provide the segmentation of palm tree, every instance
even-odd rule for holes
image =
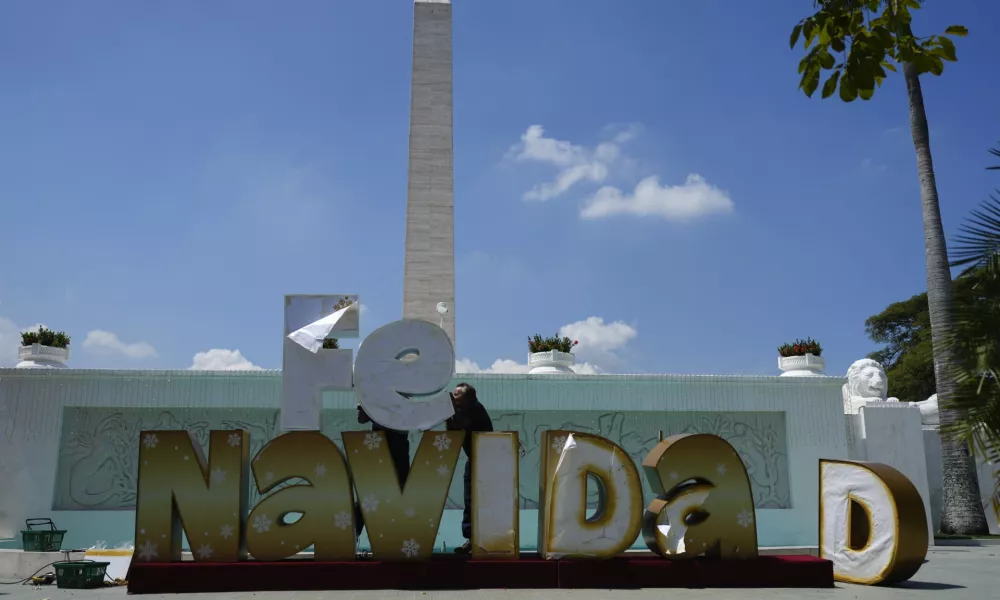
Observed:
[[[886,71],[897,71],[892,62],[901,63],[907,90],[911,133],[916,155],[924,231],[928,304],[942,431],[950,431],[967,416],[950,402],[960,384],[952,368],[955,347],[950,342],[955,328],[951,275],[930,147],[930,137],[920,79],[923,73],[942,74],[945,61],[957,61],[953,40],[944,36],[915,37],[911,28],[911,12],[920,8],[919,4],[897,0],[819,0],[814,2],[817,12],[799,23],[792,31],[791,46],[795,47],[801,34],[807,54],[799,64],[800,87],[809,97],[819,88],[822,71],[834,71],[823,86],[822,97],[827,98],[838,90],[842,101],[869,100],[887,76]],[[988,534],[988,525],[981,503],[978,482],[967,443],[958,436],[942,434],[943,497],[942,501],[941,532],[955,534]],[[959,36],[967,34],[965,27],[951,26],[944,33]],[[839,64],[834,54],[844,55]]]
[[[978,209],[972,212],[960,230],[961,234],[956,240],[953,266],[970,266],[961,276],[973,278],[972,295],[957,304],[955,313],[956,329],[950,344],[956,357],[953,372],[960,387],[950,401],[950,409],[965,416],[961,421],[951,423],[944,431],[950,436],[963,440],[980,454],[1000,451],[1000,196],[991,196]],[[1000,500],[1000,471],[992,492],[996,502]],[[989,151],[1000,158],[1000,147]],[[1000,169],[995,165],[988,169]]]

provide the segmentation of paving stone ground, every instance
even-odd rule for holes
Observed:
[[[929,552],[928,561],[911,581],[893,588],[859,586],[840,584],[834,589],[727,589],[699,590],[681,589],[663,590],[659,589],[616,591],[611,594],[605,590],[487,590],[442,592],[382,591],[266,592],[231,594],[193,594],[181,596],[135,596],[147,600],[216,600],[230,597],[251,600],[497,600],[525,599],[530,600],[604,600],[612,597],[616,600],[674,599],[747,600],[853,599],[866,600],[899,599],[983,600],[1000,599],[1000,546],[981,547],[936,547]],[[36,587],[17,585],[0,586],[1,600],[125,600],[125,588],[107,588],[95,590],[60,590],[53,586]]]

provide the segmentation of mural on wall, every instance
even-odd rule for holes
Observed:
[[[784,413],[778,412],[672,412],[638,411],[620,412],[596,411],[498,411],[493,418],[495,430],[518,431],[520,443],[520,508],[536,509],[538,505],[539,438],[544,430],[571,430],[599,435],[619,444],[639,467],[646,454],[658,443],[660,432],[665,436],[683,433],[711,433],[723,438],[735,447],[748,471],[756,508],[790,508],[790,488]],[[135,505],[139,431],[187,429],[207,449],[210,431],[214,429],[246,429],[250,435],[252,457],[280,432],[278,409],[270,408],[245,408],[237,410],[218,408],[140,408],[66,407],[64,411],[53,506],[55,510],[133,510]],[[343,450],[340,432],[369,429],[357,423],[355,409],[324,409],[322,432]],[[454,477],[446,508],[462,508],[462,477]],[[261,501],[255,486],[251,486],[250,507]],[[654,497],[643,477],[644,498],[647,503]],[[417,449],[420,434],[411,434],[411,449]],[[597,489],[589,494],[589,503],[596,507]],[[461,473],[466,459],[462,456],[456,472]]]

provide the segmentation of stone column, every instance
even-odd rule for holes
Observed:
[[[439,302],[447,303],[449,311],[443,318],[443,328],[455,343],[454,233],[453,206],[452,29],[452,7],[449,0],[414,0],[413,64],[412,69],[404,284],[403,317],[427,320],[436,324],[442,324],[437,308]]]

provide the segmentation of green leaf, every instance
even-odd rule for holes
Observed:
[[[820,79],[820,68],[811,68],[803,78],[802,82],[803,86],[803,90],[807,97],[811,97],[819,85]]]
[[[881,66],[888,70],[893,72],[897,72],[897,70],[895,66],[889,62],[885,61],[881,63]]]
[[[874,37],[884,49],[889,49],[895,44],[895,40],[889,30],[884,27],[875,27],[873,30]]]
[[[833,38],[830,43],[830,47],[836,52],[844,52],[846,48],[846,45],[842,38]]]
[[[938,36],[937,40],[940,45],[940,50],[937,54],[946,60],[953,62],[957,61],[956,49],[954,43],[949,38]]]
[[[832,69],[836,61],[834,57],[824,48],[819,54],[819,63],[823,69]]]
[[[825,83],[823,87],[822,94],[823,99],[830,97],[836,91],[838,82],[841,74],[840,70],[834,72],[831,76]]]
[[[964,26],[958,25],[954,25],[949,27],[944,32],[949,35],[953,35],[961,37],[964,37],[968,35],[968,29]]]
[[[874,94],[874,89],[859,89],[859,95],[861,99],[866,101],[871,99]]]
[[[807,49],[811,46],[815,33],[815,22],[812,20],[808,20],[804,23],[803,31],[805,38],[804,44]]]
[[[840,87],[840,98],[845,102],[852,102],[858,97],[858,89],[850,77],[845,76],[841,78]]]
[[[811,62],[812,57],[812,53],[810,53],[801,60],[798,66],[798,73],[803,74]]]
[[[797,43],[799,38],[802,31],[803,25],[799,24],[794,27],[794,28],[790,38],[790,48],[794,49]]]
[[[828,32],[828,27],[825,25],[820,28],[819,39],[818,43],[821,45],[825,45],[829,44],[831,40],[831,36]]]

